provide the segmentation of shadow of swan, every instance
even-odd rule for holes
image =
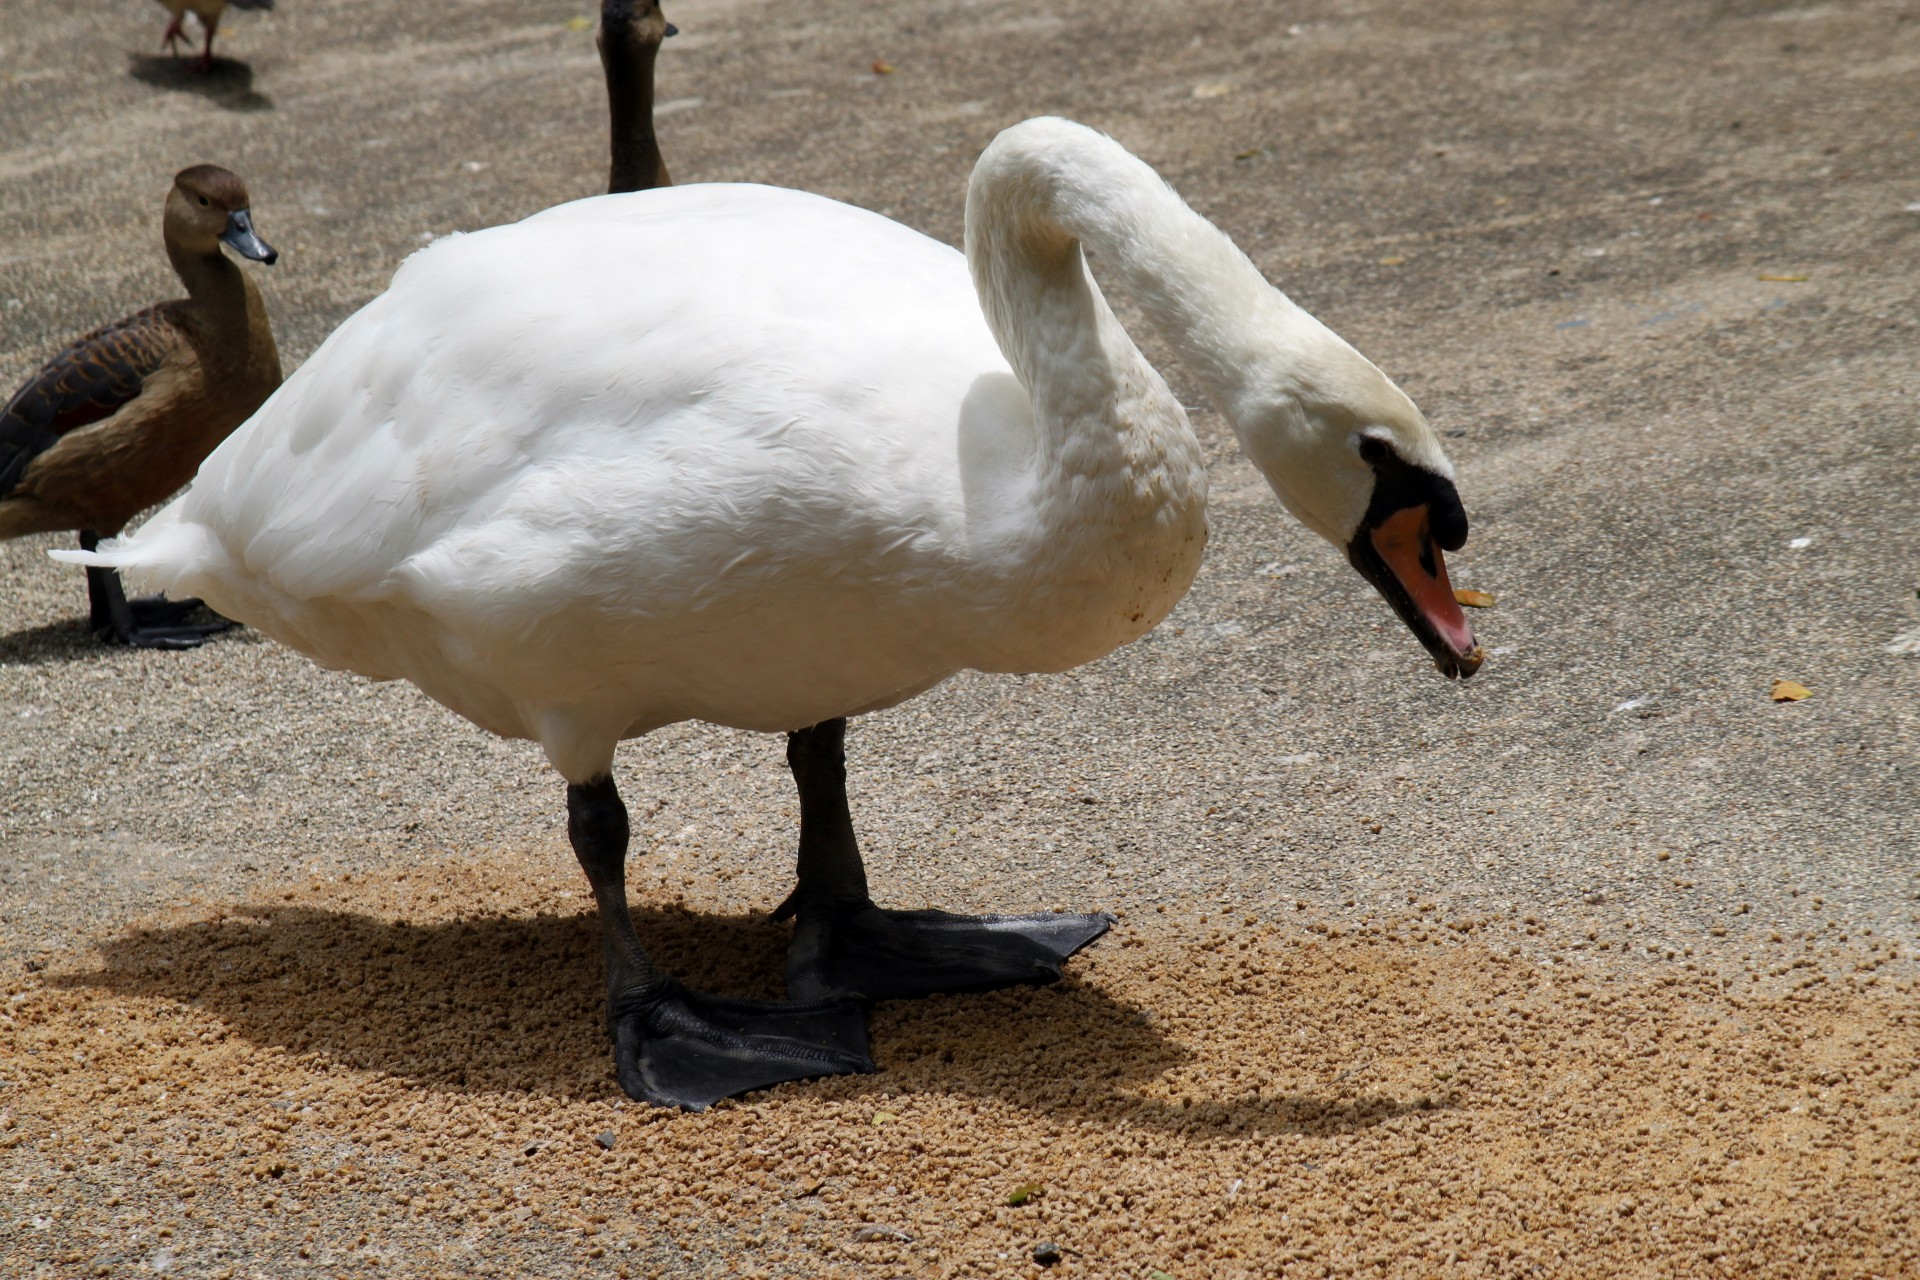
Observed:
[[[401,1078],[443,1093],[516,1091],[574,1100],[617,1097],[605,1035],[599,931],[594,915],[489,916],[421,924],[305,905],[237,905],[204,920],[134,930],[103,945],[99,971],[48,976],[53,984],[191,1003],[254,1043]],[[1151,1016],[1072,976],[1055,985],[883,1004],[872,1015],[873,1048],[883,1074],[831,1082],[841,1096],[962,1093],[1102,1124],[1128,1124],[1199,1133],[1334,1133],[1363,1128],[1434,1103],[1376,1095],[1332,1100],[1302,1093],[1174,1100],[1142,1096],[1141,1087],[1188,1062],[1191,1054],[1154,1027]],[[755,915],[712,915],[671,907],[636,907],[635,923],[661,965],[696,987],[735,996],[776,997],[788,932]]]

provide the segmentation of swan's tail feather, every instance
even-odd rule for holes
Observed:
[[[185,595],[201,594],[193,584],[206,579],[228,561],[228,554],[212,531],[201,524],[169,518],[171,511],[162,513],[132,535],[103,541],[96,550],[52,549],[48,553],[53,559],[68,563],[121,570],[138,587]]]
[[[249,572],[212,527],[168,507],[130,535],[102,542],[96,550],[49,550],[49,555],[63,562],[122,571],[130,587],[164,592],[177,598],[196,597],[222,615],[243,623],[304,653],[325,667],[354,670],[375,679],[390,679],[407,671],[382,638],[419,627],[418,616],[369,626],[362,612],[397,608],[384,602],[313,601],[289,594],[261,572]]]

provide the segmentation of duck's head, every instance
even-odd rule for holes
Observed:
[[[1381,593],[1450,679],[1470,677],[1484,658],[1450,584],[1443,552],[1459,550],[1467,540],[1468,523],[1450,464],[1433,430],[1413,402],[1385,375],[1330,331],[1296,310],[1312,329],[1295,328],[1300,345],[1286,362],[1287,376],[1262,387],[1249,387],[1232,417],[1248,452],[1288,510],[1310,528],[1343,549],[1352,565]]]
[[[165,225],[168,238],[193,253],[209,256],[217,254],[222,243],[248,258],[272,265],[277,260],[278,252],[261,240],[252,226],[248,193],[241,178],[221,166],[203,164],[190,167],[177,174],[166,203]]]

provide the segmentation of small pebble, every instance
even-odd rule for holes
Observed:
[[[894,1227],[877,1224],[866,1224],[855,1231],[853,1239],[858,1243],[891,1242],[911,1243],[913,1238],[909,1233]]]

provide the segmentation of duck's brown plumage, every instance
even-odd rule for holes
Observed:
[[[145,501],[123,493],[131,479],[143,490],[160,487],[165,477],[125,475],[130,468],[106,463],[130,434],[150,437],[163,433],[147,427],[131,434],[123,421],[103,437],[81,430],[108,419],[140,397],[147,384],[173,361],[195,359],[185,334],[181,303],[165,303],[140,311],[86,335],[58,354],[0,412],[0,527],[0,537],[63,529],[89,528],[116,533],[129,516],[179,487],[175,482]],[[79,431],[68,447],[52,452]],[[85,474],[68,475],[75,466]]]
[[[174,304],[159,304],[103,326],[75,341],[46,364],[0,412],[0,494],[9,493],[31,459],[67,433],[106,418],[139,394],[145,379],[162,365],[179,338],[174,322],[160,313]]]
[[[190,295],[157,305],[96,329],[63,349],[15,394],[0,413],[0,539],[71,528],[113,535],[140,511],[161,501],[185,484],[211,450],[265,401],[282,380],[279,359],[259,291],[220,249],[220,235],[234,214],[250,220],[246,189],[236,176],[215,166],[196,166],[181,173],[167,201],[166,239],[169,254]]]

